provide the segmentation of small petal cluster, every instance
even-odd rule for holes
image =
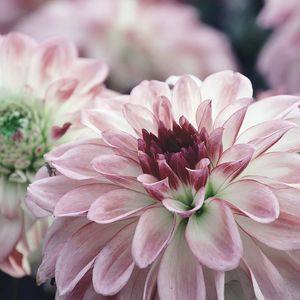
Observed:
[[[274,30],[266,44],[263,48],[260,54],[257,65],[259,70],[266,78],[272,88],[280,88],[286,90],[290,93],[299,93],[300,91],[299,85],[300,85],[299,75],[300,57],[299,53],[300,45],[300,2],[296,0],[283,1],[269,0],[266,4],[260,15],[258,20],[261,26],[268,28],[273,28]],[[279,56],[281,60],[277,60]]]
[[[21,276],[30,271],[25,256],[38,245],[47,227],[48,220],[37,221],[28,211],[22,202],[27,186],[32,180],[38,170],[44,163],[43,155],[58,144],[71,140],[86,130],[80,124],[80,108],[88,107],[98,94],[104,91],[103,81],[107,74],[107,68],[104,64],[91,60],[78,58],[75,46],[71,43],[60,40],[55,40],[40,44],[28,37],[17,33],[13,33],[6,36],[0,36],[0,225],[0,268],[5,271],[15,276]]]
[[[54,277],[58,291],[57,299],[113,299],[143,300],[196,299],[224,299],[224,294],[230,295],[232,281],[238,286],[239,299],[299,299],[300,261],[299,183],[300,173],[299,108],[300,98],[293,96],[274,96],[253,103],[251,82],[245,77],[230,70],[208,76],[203,82],[192,76],[172,78],[167,82],[145,81],[133,89],[130,95],[102,101],[102,108],[84,110],[82,122],[99,134],[99,138],[79,141],[61,146],[45,156],[57,175],[49,177],[45,169],[40,170],[39,179],[29,186],[27,202],[36,215],[48,214],[56,217],[46,237],[43,260],[38,272],[39,283]]]
[[[90,0],[64,1],[59,0],[49,2],[19,23],[16,29],[40,39],[55,36],[63,36],[73,39],[87,57],[99,57],[107,62],[110,67],[110,82],[117,91],[128,91],[143,79],[151,79],[164,80],[171,74],[179,75],[191,73],[203,78],[212,73],[227,69],[237,69],[230,47],[230,43],[224,35],[216,30],[199,22],[196,10],[189,6],[172,1],[114,0]],[[48,26],[49,22],[53,26]]]

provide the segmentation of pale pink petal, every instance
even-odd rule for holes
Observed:
[[[51,278],[55,277],[55,267],[57,259],[63,247],[71,235],[76,232],[81,228],[85,226],[89,221],[84,218],[72,218],[72,221],[68,218],[57,218],[53,223],[49,229],[46,236],[44,241],[43,254],[43,260],[38,270],[37,275],[37,283],[40,284]]]
[[[161,201],[169,196],[170,189],[168,177],[160,181],[157,180],[157,178],[151,175],[147,174],[143,174],[138,176],[137,180],[142,183],[143,186],[148,193],[155,198]]]
[[[224,283],[225,276],[225,272],[212,270],[203,266],[203,270],[205,282],[206,290],[206,299],[209,300],[213,300],[215,299],[220,300],[224,300],[224,291],[225,281]]]
[[[85,183],[75,180],[70,179],[62,175],[57,175],[59,176],[54,176],[42,179],[35,182],[29,185],[28,190],[28,194],[26,200],[27,203],[32,202],[41,208],[49,212],[53,212],[56,204],[61,197],[71,190]]]
[[[88,214],[89,219],[102,224],[114,222],[118,220],[125,219],[130,217],[134,214],[155,203],[155,200],[150,197],[146,194],[139,193],[131,190],[125,189],[115,189],[115,190],[108,192],[96,199],[90,207]]]
[[[241,126],[245,116],[248,107],[244,107],[234,113],[223,125],[224,130],[223,133],[222,140],[223,146],[223,150],[225,150],[232,146],[235,142],[236,138],[237,137]]]
[[[96,292],[105,295],[114,295],[122,289],[128,281],[134,268],[134,264],[131,253],[131,246],[133,234],[136,226],[135,221],[120,230],[106,245],[101,251],[96,259],[93,271],[93,282]]]
[[[214,167],[217,163],[223,151],[222,139],[224,128],[217,128],[210,134],[208,140],[207,139],[207,144],[206,146],[210,161]]]
[[[74,189],[67,193],[62,197],[59,200],[56,205],[53,213],[55,217],[72,216],[80,216],[85,215],[88,211],[92,203],[98,198],[102,195],[117,188],[118,187],[111,184],[105,183],[93,183],[91,184],[87,184]]]
[[[168,98],[161,96],[154,104],[153,110],[154,114],[160,122],[162,122],[166,129],[172,129],[173,125],[173,118],[172,109],[172,105]]]
[[[114,153],[113,149],[107,146],[93,145],[87,145],[83,144],[76,147],[71,148],[62,155],[56,159],[52,161],[52,165],[59,171],[66,176],[74,179],[81,180],[94,178],[100,175],[93,169],[92,165],[92,161],[101,153],[106,154],[110,153]]]
[[[159,298],[162,300],[178,299],[201,300],[205,300],[205,287],[202,269],[201,265],[194,257],[189,249],[184,237],[184,232],[185,226],[182,222],[177,229],[177,231],[164,253],[159,269],[158,278],[158,286]]]
[[[253,180],[241,180],[230,184],[223,189],[217,193],[216,197],[220,198],[227,201],[229,203],[246,215],[258,222],[264,223],[268,223],[272,222],[278,218],[280,209],[278,201],[272,190],[263,184],[260,183]]]
[[[267,177],[282,183],[295,184],[299,183],[300,173],[300,156],[295,153],[282,153],[279,152],[275,153],[266,153],[261,155],[255,159],[251,161],[247,167],[240,176],[260,176]]]
[[[221,157],[219,163],[220,163],[217,167],[213,169],[209,177],[209,182],[215,193],[227,183],[228,183],[237,177],[247,166],[251,160],[254,151],[253,147],[246,144],[238,144],[231,147],[224,152]]]
[[[280,214],[277,220],[269,224],[259,224],[248,219],[249,218],[239,217],[236,220],[243,230],[265,244],[273,248],[286,251],[289,250],[299,249],[300,241],[300,225],[299,216],[300,212],[299,203],[299,191],[291,188],[276,190],[275,193],[279,201],[280,209]]]
[[[272,120],[268,121],[253,126],[249,128],[240,135],[237,140],[237,143],[249,143],[255,147],[255,152],[254,156],[257,156],[264,152],[269,148],[275,144],[281,137],[291,129],[297,126],[290,122],[282,120]]]
[[[173,112],[176,120],[179,120],[180,116],[184,116],[194,125],[196,124],[195,113],[198,107],[201,102],[201,95],[200,88],[193,78],[190,76],[182,76],[177,81],[174,86],[172,96],[172,100]]]
[[[144,268],[151,264],[159,255],[168,243],[174,229],[175,224],[175,220],[174,216],[165,209],[161,207],[156,208],[152,208],[143,213],[139,220],[134,236],[133,240],[132,249],[132,254],[134,259],[136,263],[140,268]]]
[[[196,214],[189,218],[186,233],[187,241],[192,252],[201,263],[210,268],[221,271],[233,269],[238,265],[241,258],[243,249],[238,230],[230,209],[225,204],[218,200],[214,200],[209,203],[204,205],[200,214]]]
[[[55,276],[57,287],[61,295],[70,292],[81,279],[92,267],[100,251],[106,244],[122,227],[122,223],[106,226],[91,222],[80,229],[70,237],[63,247],[59,254],[56,264]],[[77,264],[73,264],[75,260]]]
[[[0,253],[0,261],[2,261],[6,259],[14,249],[15,246],[18,242],[21,236],[23,228],[23,217],[20,211],[19,215],[14,218],[8,219],[10,218],[5,218],[4,216],[0,215],[0,238],[1,242]]]
[[[248,107],[247,113],[245,117],[241,131],[242,132],[251,127],[255,125],[265,121],[283,118],[287,115],[293,110],[300,104],[300,98],[295,96],[274,96],[269,98],[264,99],[255,102]]]
[[[30,37],[16,33],[12,33],[4,36],[1,42],[0,53],[0,75],[1,85],[8,89],[12,89],[15,93],[21,92],[21,88],[26,84],[27,69],[29,65],[32,53],[37,45]]]
[[[202,128],[205,128],[209,134],[211,132],[213,128],[212,111],[211,105],[211,100],[206,100],[199,104],[199,105],[196,112],[196,122],[198,126],[198,131],[200,132]]]
[[[285,299],[289,294],[288,288],[279,272],[267,257],[263,253],[250,237],[243,233],[241,233],[242,238],[244,247],[243,259],[253,275],[265,299]]]
[[[160,300],[158,293],[157,286],[157,278],[161,259],[157,259],[151,266],[149,269],[147,277],[145,282],[143,298],[141,299],[146,300]]]
[[[153,132],[151,133],[157,134],[158,125],[158,121],[157,119],[152,112],[143,106],[129,103],[128,103],[124,105],[124,109],[123,110],[124,116],[128,122],[134,129],[137,135],[140,136],[142,135],[142,129],[146,129],[149,132]]]
[[[137,86],[132,90],[130,95],[132,103],[140,105],[141,103],[151,110],[153,109],[153,104],[155,104],[157,100],[158,102],[161,96],[163,96],[169,99],[171,98],[171,94],[170,89],[167,83],[153,80],[151,81],[143,81]]]
[[[235,73],[231,71],[224,71],[211,75],[204,80],[201,87],[201,94],[203,100],[212,100],[212,108],[213,120],[221,110],[228,105],[237,100],[243,98],[251,98],[253,92],[251,83],[248,78],[238,73]]]

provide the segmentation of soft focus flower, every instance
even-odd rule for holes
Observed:
[[[101,63],[91,60],[78,58],[74,44],[60,40],[50,41],[39,45],[29,37],[15,33],[0,37],[0,244],[0,268],[5,271],[15,276],[21,276],[29,272],[29,267],[25,257],[39,245],[41,238],[47,227],[47,220],[36,220],[27,209],[22,201],[28,184],[32,179],[37,171],[44,163],[43,155],[54,146],[72,139],[81,134],[83,129],[79,122],[80,118],[80,109],[91,104],[96,95],[104,91],[103,81],[107,74],[107,66]]]
[[[48,3],[21,22],[17,29],[41,39],[56,36],[65,36],[74,39],[87,57],[99,57],[105,59],[111,68],[110,77],[112,86],[119,90],[127,91],[143,79],[155,79],[164,80],[171,74],[179,75],[189,73],[197,74],[201,79],[214,72],[230,68],[235,69],[235,64],[228,40],[223,34],[210,27],[199,22],[196,10],[190,6],[170,1],[104,0],[85,0],[63,1],[59,0]]]
[[[117,294],[116,299],[223,299],[225,282],[226,296],[240,295],[239,299],[252,299],[261,295],[268,299],[295,299],[299,297],[300,263],[295,250],[300,248],[299,190],[300,158],[296,152],[300,150],[298,109],[300,98],[293,96],[275,96],[252,103],[252,83],[245,77],[229,70],[208,76],[202,83],[195,77],[186,76],[170,79],[175,85],[154,81],[145,81],[132,90],[130,95],[104,101],[102,108],[85,110],[82,122],[99,134],[99,138],[79,141],[61,146],[45,156],[57,175],[50,178],[44,168],[40,170],[41,178],[29,186],[27,203],[37,215],[48,214],[56,217],[46,237],[43,261],[38,273],[39,283],[54,277],[61,299],[110,299],[109,295]]]
[[[258,68],[265,77],[272,88],[283,88],[291,93],[296,93],[300,92],[300,9],[300,2],[294,0],[284,1],[268,1],[259,18],[260,24],[265,27],[273,27],[274,31],[261,52],[258,61]]]
[[[48,0],[1,0],[0,3],[0,33],[5,33],[9,31],[19,20],[27,14],[36,9],[42,4]]]

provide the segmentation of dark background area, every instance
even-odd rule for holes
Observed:
[[[263,5],[263,0],[187,0],[183,2],[191,4],[199,9],[202,21],[224,32],[229,38],[232,44],[233,49],[238,61],[240,72],[250,78],[257,91],[268,88],[263,79],[258,73],[255,68],[256,59],[259,52],[269,33],[260,29],[256,24],[256,17]],[[36,286],[34,277],[28,277],[20,279],[14,279],[4,274],[0,273],[0,300],[47,300],[54,299],[54,294],[50,292],[46,292],[46,288]]]

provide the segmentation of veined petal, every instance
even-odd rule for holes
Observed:
[[[107,183],[94,183],[90,184],[84,185],[74,189],[67,193],[62,197],[60,198],[55,207],[54,212],[54,216],[58,217],[69,216],[80,216],[85,215],[88,211],[92,203],[98,198],[102,195],[110,191],[112,191],[118,188],[117,186]]]
[[[228,105],[237,100],[243,98],[248,98],[252,97],[253,91],[251,83],[248,78],[238,73],[235,73],[231,71],[224,71],[211,75],[204,80],[201,87],[201,94],[203,100],[212,100],[212,108],[213,120],[221,110]]]
[[[160,122],[162,122],[166,129],[172,129],[173,123],[172,105],[169,99],[164,96],[161,96],[154,104],[153,110],[155,115]]]
[[[291,188],[287,188],[285,189],[275,190],[276,197],[278,198],[280,207],[280,214],[277,220],[269,224],[259,224],[241,216],[237,216],[236,219],[241,228],[261,242],[273,248],[285,251],[299,249],[300,243],[300,225],[299,216],[300,212],[299,203],[299,190]]]
[[[230,184],[223,189],[217,193],[216,197],[225,200],[246,215],[258,222],[264,223],[268,223],[272,222],[278,218],[280,209],[278,201],[272,190],[263,184],[260,183],[253,180],[241,180]]]
[[[144,268],[151,264],[159,255],[168,243],[174,229],[175,225],[175,217],[165,209],[162,206],[157,208],[151,208],[144,212],[140,218],[134,235],[132,247],[132,254],[134,259],[136,263],[140,268]]]
[[[247,167],[240,176],[242,177],[249,176],[261,176],[270,178],[282,183],[294,184],[299,183],[300,173],[300,156],[295,153],[266,153],[261,155],[255,159],[250,162]]]
[[[202,128],[205,128],[209,134],[212,131],[213,125],[212,115],[211,100],[206,100],[202,102],[201,102],[198,107],[196,113],[196,122],[198,126],[198,131],[200,132]]]
[[[123,219],[128,218],[134,214],[155,203],[155,200],[151,198],[147,195],[130,190],[126,189],[116,189],[106,193],[93,202],[89,209],[88,216],[89,219],[102,224],[114,222]]]
[[[131,246],[132,238],[136,225],[135,221],[132,223],[123,227],[106,245],[101,251],[96,259],[93,271],[93,283],[96,292],[105,295],[114,295],[122,289],[128,281],[134,268],[134,263],[131,254]]]
[[[193,78],[190,76],[181,76],[174,85],[172,97],[173,111],[177,121],[181,116],[185,116],[194,125],[196,124],[195,115],[197,108],[201,102],[201,95],[200,88]]]
[[[193,256],[184,238],[184,233],[185,225],[181,223],[177,229],[177,231],[164,253],[159,269],[158,278],[158,284],[159,298],[162,300],[178,299],[201,300],[205,300],[205,287],[202,269],[201,266]]]
[[[198,260],[199,262],[212,269],[222,271],[233,269],[238,265],[241,258],[243,249],[238,230],[231,212],[229,208],[222,202],[216,199],[207,204],[203,207],[201,212],[190,217],[188,223],[186,231],[186,239],[191,250]]]

